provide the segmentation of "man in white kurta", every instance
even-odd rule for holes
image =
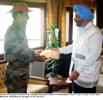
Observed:
[[[78,25],[78,31],[75,35],[76,38],[73,40],[73,44],[63,48],[59,48],[59,52],[62,53],[66,54],[67,53],[71,53],[72,51],[72,58],[70,70],[69,75],[70,73],[70,79],[72,80],[73,88],[73,92],[76,93],[95,93],[96,91],[96,84],[97,84],[100,72],[100,63],[101,65],[100,57],[102,45],[102,36],[99,28],[92,23],[92,20],[94,17],[91,11],[88,7],[84,5],[79,4],[74,6],[75,15],[74,22],[75,20],[77,27]],[[72,68],[73,66],[74,64],[74,68]]]

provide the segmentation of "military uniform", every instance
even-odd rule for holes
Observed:
[[[14,20],[13,23],[8,29],[5,35],[5,42],[4,46],[5,54],[5,58],[7,62],[7,64],[6,64],[4,73],[5,77],[5,82],[7,86],[8,92],[9,93],[26,93],[27,87],[29,76],[29,63],[33,62],[34,61],[40,61],[40,58],[36,56],[35,55],[34,51],[28,48],[28,44],[25,32],[25,28],[24,28]]]

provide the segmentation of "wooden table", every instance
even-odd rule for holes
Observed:
[[[58,86],[60,88],[67,87],[69,90],[70,85],[71,84],[66,82],[67,78],[49,78],[49,91],[51,94],[54,90],[55,92],[55,90]]]

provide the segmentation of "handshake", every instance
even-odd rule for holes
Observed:
[[[36,50],[35,52],[37,56],[39,56],[44,59],[44,60],[48,58],[53,59],[54,59],[58,60],[59,58],[59,49],[55,48],[51,49],[45,50]]]

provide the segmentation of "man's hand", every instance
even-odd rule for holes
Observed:
[[[42,51],[45,51],[42,49],[37,49],[39,50],[35,50],[35,55],[39,57],[40,57],[41,61],[45,61],[47,59],[44,55],[40,55]]]
[[[37,49],[39,50],[35,50],[35,54],[38,56],[40,56],[41,52],[45,50],[42,49]]]
[[[70,80],[72,80],[72,81],[77,79],[79,77],[79,73],[77,71],[73,71],[70,76]]]
[[[41,61],[45,61],[47,58],[44,56],[39,56],[41,60]]]

